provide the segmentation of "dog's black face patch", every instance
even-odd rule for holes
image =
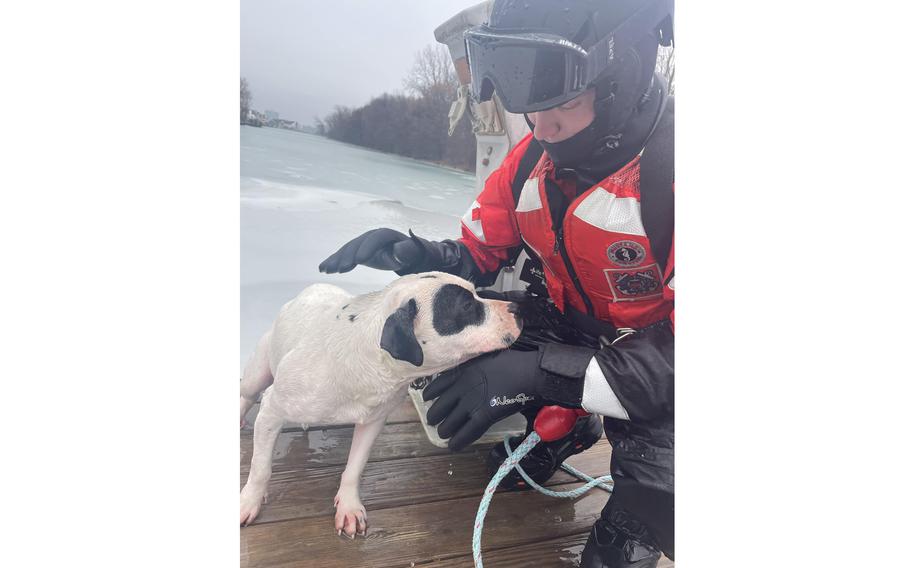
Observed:
[[[483,304],[474,297],[466,288],[453,284],[446,284],[439,289],[433,299],[433,326],[437,333],[442,336],[454,335],[460,332],[469,325],[480,325],[485,319],[485,310]]]

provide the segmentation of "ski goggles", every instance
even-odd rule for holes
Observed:
[[[527,113],[550,109],[574,99],[600,79],[614,73],[620,64],[620,56],[647,34],[661,30],[661,39],[665,34],[662,29],[672,29],[668,14],[672,13],[672,0],[653,0],[643,3],[638,10],[610,33],[587,49],[556,35],[543,33],[499,33],[483,24],[465,32],[466,49],[472,79],[471,88],[474,99],[480,101],[490,100],[494,90],[508,112]]]

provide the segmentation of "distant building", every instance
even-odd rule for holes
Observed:
[[[266,110],[264,113],[266,121],[270,122],[273,120],[278,120],[279,118],[279,113],[275,111],[270,110]]]
[[[256,110],[248,109],[247,115],[241,123],[253,126],[261,127],[265,123],[264,116]]]
[[[270,122],[270,125],[274,124],[275,127],[287,129],[298,130],[298,123],[295,121],[283,119],[279,118],[272,122]]]

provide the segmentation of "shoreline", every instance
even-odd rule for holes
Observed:
[[[450,165],[429,160],[425,160],[391,152],[387,152],[373,148],[331,138],[325,135],[297,130],[269,126],[263,125],[259,127],[249,124],[241,124],[241,126],[248,126],[256,128],[266,128],[274,130],[289,132],[322,138],[329,141],[345,145],[362,150],[374,152],[385,155],[409,160],[423,164],[438,167],[459,173],[475,176],[476,172],[473,170],[464,170]]]

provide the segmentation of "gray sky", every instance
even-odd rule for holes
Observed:
[[[412,66],[415,53],[435,40],[432,30],[464,8],[477,4],[480,0],[240,0],[240,74],[248,79],[253,96],[253,108],[260,111],[273,110],[285,118],[311,125],[314,116],[325,117],[336,105],[359,106],[384,92],[401,91],[403,79]]]

